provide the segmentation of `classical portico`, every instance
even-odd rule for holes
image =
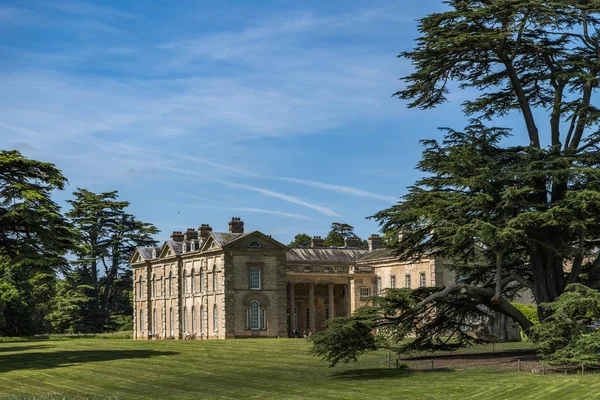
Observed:
[[[373,294],[376,278],[371,270],[358,271],[355,267],[356,259],[366,251],[359,249],[347,249],[309,248],[304,249],[294,248],[287,253],[287,260],[286,279],[288,283],[288,328],[290,332],[297,330],[302,333],[308,330],[314,333],[322,328],[326,321],[335,317],[348,316],[355,310],[360,307],[361,296],[366,297]]]

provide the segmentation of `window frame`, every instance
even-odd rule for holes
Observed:
[[[196,318],[195,309],[195,305],[193,305],[191,310],[192,312],[191,324],[192,332],[196,333],[197,332],[196,327],[197,322]]]
[[[249,267],[248,272],[249,286],[249,290],[262,290],[262,268],[256,267]],[[253,287],[253,283],[252,274],[253,271],[256,271],[258,275],[258,285],[257,287]]]
[[[410,288],[412,287],[412,280],[411,275],[410,273],[406,273],[405,276],[405,288],[411,289]]]
[[[194,268],[192,268],[190,276],[191,279],[190,284],[190,292],[191,294],[195,293],[195,289]]]
[[[184,333],[185,333],[189,332],[188,325],[187,306],[184,306],[183,313],[182,329]]]
[[[398,286],[397,285],[396,275],[394,274],[390,276],[390,288],[394,289]]]
[[[174,335],[175,330],[174,327],[174,316],[173,309],[174,308],[170,307],[169,322],[170,332],[170,336],[173,337]]]
[[[185,269],[183,271],[183,294],[187,294],[188,292],[187,277],[187,273]]]
[[[156,308],[153,309],[152,322],[153,334],[156,334],[158,331],[158,323],[156,311]]]
[[[143,309],[140,309],[139,316],[139,327],[140,333],[143,333],[144,331],[144,325],[145,327],[144,320],[144,314]]]
[[[370,288],[367,286],[361,286],[360,289],[360,297],[363,298],[370,297]]]
[[[250,330],[261,330],[260,318],[261,314],[261,308],[259,302],[255,300],[253,300],[252,302],[251,300],[249,307],[250,315],[250,319],[249,324]]]
[[[219,331],[218,328],[219,318],[218,313],[218,309],[217,304],[214,304],[213,309],[213,332],[216,333]]]
[[[426,273],[424,272],[420,272],[419,275],[420,282],[420,287],[426,287]]]
[[[199,328],[201,333],[203,333],[205,330],[205,325],[204,321],[205,317],[205,310],[203,305],[201,305],[200,308],[200,324]]]
[[[205,290],[204,274],[204,270],[202,266],[200,269],[200,274],[199,278],[200,282],[200,291],[202,294]]]
[[[214,263],[213,262],[212,274],[213,274],[212,278],[213,282],[212,281],[213,287],[213,291],[217,291],[218,289],[218,280],[216,264]]]

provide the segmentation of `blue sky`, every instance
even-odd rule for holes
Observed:
[[[406,109],[406,104],[390,95],[403,87],[398,78],[410,72],[410,63],[395,56],[412,47],[417,34],[415,19],[443,10],[441,0],[403,1],[255,1],[128,2],[31,1],[1,2],[0,15],[0,148],[18,149],[29,157],[55,163],[71,182],[68,188],[55,196],[62,203],[79,186],[96,192],[118,190],[123,200],[131,201],[130,211],[164,231],[157,238],[164,241],[171,232],[208,223],[216,230],[225,230],[232,215],[244,219],[247,230],[260,230],[287,244],[297,232],[324,236],[332,221],[350,223],[361,238],[378,231],[377,224],[364,218],[393,204],[419,176],[414,167],[421,154],[420,139],[439,137],[437,126],[464,127],[466,119],[460,114],[460,103],[468,94],[453,92],[447,105],[428,111]]]

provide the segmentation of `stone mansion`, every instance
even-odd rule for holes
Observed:
[[[388,249],[382,248],[382,238],[375,234],[368,238],[368,250],[359,248],[360,242],[356,239],[348,239],[345,247],[324,247],[322,237],[313,237],[310,248],[291,248],[258,231],[244,232],[244,222],[239,218],[233,218],[229,223],[228,232],[214,232],[210,226],[203,224],[198,230],[189,229],[184,233],[175,231],[161,247],[152,248],[138,247],[132,256],[131,263],[134,273],[134,338],[217,339],[255,337],[286,337],[295,330],[316,332],[330,318],[349,315],[362,306],[362,299],[375,295],[385,288],[446,285],[455,281],[454,273],[442,268],[441,260],[429,259],[414,263],[399,262]]]

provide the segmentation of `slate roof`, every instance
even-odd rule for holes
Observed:
[[[152,256],[153,250],[156,250],[157,256],[160,252],[161,248],[159,247],[149,247],[137,246],[136,248],[140,255],[143,260],[149,260],[153,258]]]
[[[286,254],[287,261],[298,262],[342,262],[353,263],[357,261],[361,256],[367,252],[367,250],[346,248],[291,248]]]
[[[371,261],[375,261],[379,259],[394,258],[395,258],[394,254],[392,249],[384,248],[380,248],[382,249],[377,249],[367,253],[358,259],[358,262]]]
[[[182,242],[172,241],[174,240],[169,240],[166,242],[176,255],[181,253],[182,246]]]
[[[141,246],[137,246],[136,248],[143,260],[147,260],[151,258],[152,258],[152,251],[151,253],[152,248],[148,248]]]
[[[252,232],[244,233],[239,233],[217,232],[210,232],[210,234],[217,243],[221,246],[225,245],[225,244],[243,236],[247,235]]]

